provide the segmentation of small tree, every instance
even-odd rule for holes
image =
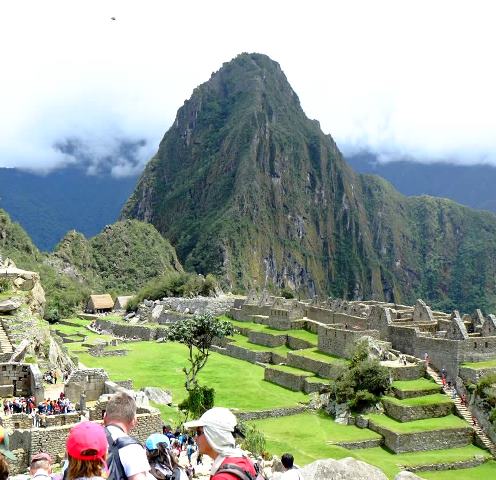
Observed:
[[[182,368],[186,376],[185,387],[188,393],[198,389],[199,385],[197,377],[199,372],[205,365],[208,359],[211,347],[215,338],[221,339],[234,333],[234,327],[230,322],[218,319],[210,313],[206,313],[201,315],[197,315],[191,318],[182,319],[171,325],[168,334],[168,340],[180,342],[187,346],[189,353],[189,367]]]

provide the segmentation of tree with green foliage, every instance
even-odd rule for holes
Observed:
[[[331,396],[338,403],[347,403],[349,407],[352,411],[360,411],[377,402],[381,396],[388,390],[390,383],[389,374],[386,368],[380,365],[380,362],[374,358],[369,358],[367,341],[363,341],[358,343],[351,355],[350,368],[340,375],[336,381],[332,386]]]
[[[196,315],[191,318],[182,319],[172,324],[169,329],[167,337],[169,341],[177,341],[187,346],[189,355],[188,360],[190,365],[183,368],[186,377],[185,386],[188,396],[181,406],[193,414],[200,414],[207,409],[213,406],[214,396],[214,390],[200,385],[198,379],[198,375],[201,369],[205,366],[210,354],[210,350],[215,338],[220,339],[234,334],[234,327],[230,322],[214,317],[210,312],[200,315]]]

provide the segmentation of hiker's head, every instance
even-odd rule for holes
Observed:
[[[293,468],[294,460],[294,459],[293,455],[289,453],[286,453],[281,457],[281,461],[284,467],[288,470],[292,468]]]
[[[199,452],[215,457],[219,454],[228,455],[235,447],[235,442],[233,433],[237,424],[237,419],[229,409],[221,407],[215,407],[205,412],[198,420],[191,421],[184,424],[185,428],[190,429],[196,429],[196,440],[199,448]]]
[[[134,426],[136,422],[136,404],[134,398],[125,392],[119,392],[111,397],[107,405],[104,418],[105,426],[113,423],[118,424],[122,424],[130,428]]]
[[[45,471],[49,474],[52,473],[52,465],[53,461],[50,455],[44,452],[40,452],[32,456],[30,466],[30,472],[33,476],[35,472],[41,469]]]
[[[68,479],[71,480],[77,478],[88,478],[101,476],[102,471],[105,465],[105,461],[107,453],[108,444],[104,428],[100,425],[93,422],[85,421],[74,426],[71,430],[68,437],[66,447],[69,461],[68,472]]]

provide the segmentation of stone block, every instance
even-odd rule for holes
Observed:
[[[386,414],[390,417],[401,422],[406,422],[423,419],[442,417],[452,413],[454,407],[452,403],[445,403],[426,405],[415,405],[417,406],[400,405],[387,399],[383,399],[382,401]]]

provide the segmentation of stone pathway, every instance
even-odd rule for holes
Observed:
[[[13,353],[13,348],[11,343],[5,331],[1,322],[0,323],[0,352],[3,353]]]
[[[432,367],[428,366],[427,371],[428,375],[439,385],[442,386],[445,393],[449,393],[451,398],[455,405],[455,407],[460,416],[466,420],[472,427],[476,435],[482,443],[490,452],[496,458],[496,446],[480,427],[478,422],[474,425],[473,421],[474,417],[468,408],[462,402],[455,388],[449,389],[443,386],[441,377]]]

